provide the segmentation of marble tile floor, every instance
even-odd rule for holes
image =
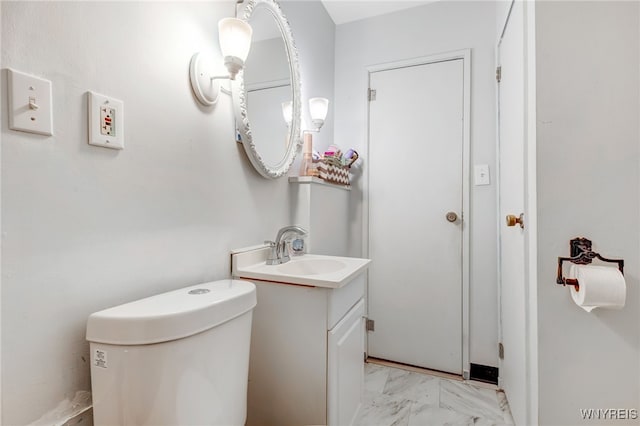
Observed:
[[[407,426],[510,425],[514,424],[505,394],[494,386],[473,382],[457,380],[370,363],[365,363],[365,385],[363,406],[354,425],[361,426]]]

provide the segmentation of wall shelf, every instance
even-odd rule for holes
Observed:
[[[349,191],[351,190],[351,185],[343,185],[331,183],[317,177],[311,176],[300,176],[298,177],[289,177],[289,183],[302,184],[309,184],[313,183],[341,189]]]

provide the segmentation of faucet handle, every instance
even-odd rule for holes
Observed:
[[[266,240],[265,239],[264,244],[269,246],[270,247],[275,247],[276,243],[274,241]]]

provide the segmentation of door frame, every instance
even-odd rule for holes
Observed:
[[[397,61],[373,65],[366,68],[366,91],[370,86],[370,73],[461,59],[463,63],[463,106],[462,189],[462,251],[461,255],[462,283],[462,370],[464,379],[470,379],[470,361],[469,357],[470,345],[470,328],[469,319],[470,305],[469,301],[470,287],[470,258],[469,254],[470,240],[470,158],[471,86],[471,49],[463,49],[443,53]],[[364,257],[369,257],[370,247],[369,231],[370,227],[369,195],[370,167],[367,167],[363,182],[363,198],[362,211],[363,215],[362,244]],[[366,145],[368,157],[370,150],[370,123],[369,100],[365,97],[367,115],[365,124],[367,139]],[[367,272],[367,286],[366,291],[367,303],[366,307],[368,316],[369,284],[369,277]],[[365,347],[368,348],[368,333],[365,337]]]
[[[526,424],[538,424],[539,395],[538,368],[538,312],[537,289],[538,282],[537,271],[537,167],[536,156],[537,152],[536,109],[536,34],[535,3],[522,0],[511,0],[508,12],[502,25],[495,48],[495,68],[501,65],[500,52],[501,43],[511,16],[511,12],[516,1],[523,1],[524,41],[525,46],[524,59],[525,86],[524,151],[524,199],[525,233],[524,249],[525,321],[525,347],[526,391]],[[500,173],[500,85],[496,82],[495,100],[496,110],[496,171],[497,193],[496,201],[498,216],[497,220],[498,264],[498,334],[499,342],[503,342],[503,324],[504,318],[502,312],[502,265],[501,234],[504,230],[504,219],[499,217],[501,204]],[[504,361],[499,358],[498,363],[500,372]],[[500,376],[498,386],[502,389],[502,381]]]

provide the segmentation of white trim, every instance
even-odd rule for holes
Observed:
[[[502,255],[501,232],[503,224],[501,216],[501,199],[500,184],[501,180],[500,141],[500,86],[496,79],[495,84],[495,102],[496,114],[495,118],[496,140],[496,164],[495,168],[496,172],[496,220],[497,224],[496,228],[497,248],[497,277],[498,289],[497,293],[498,311],[498,342],[500,345],[503,341],[503,331],[502,292]],[[495,47],[495,68],[501,65],[500,48],[513,8],[515,0],[511,0],[509,10],[505,18],[501,32]],[[498,387],[503,390],[503,381],[500,372],[503,371],[503,359],[498,358]]]
[[[497,224],[496,230],[497,234],[497,277],[498,289],[497,293],[498,305],[498,342],[503,344],[503,322],[502,299],[502,248],[501,231],[503,224],[501,216],[501,167],[500,108],[500,84],[496,81],[495,99],[496,111],[496,168],[496,210],[497,214],[496,218]],[[511,16],[515,0],[511,0],[511,4],[495,47],[495,57],[496,67],[501,66],[500,48],[505,32]],[[503,390],[503,381],[501,373],[503,369],[504,360],[499,358],[498,361],[498,387]]]
[[[409,59],[373,65],[367,67],[367,75],[375,72],[384,71],[408,67],[453,60],[458,59],[464,59],[462,60],[470,59],[471,51],[470,49],[464,49],[460,50],[452,51],[421,57],[411,58]]]
[[[463,169],[462,184],[462,217],[463,221],[462,232],[462,351],[462,373],[465,378],[469,378],[470,366],[470,229],[470,219],[471,215],[470,204],[470,156],[471,90],[471,49],[459,50],[421,57],[369,66],[366,70],[367,74],[366,82],[368,88],[370,84],[371,73],[459,59],[463,60],[463,152],[462,165]],[[364,175],[362,211],[363,221],[363,256],[368,259],[370,248],[369,243],[370,226],[369,219],[369,191],[370,171],[368,167]],[[366,104],[367,118],[365,123],[367,139],[367,155],[370,151],[370,138],[369,129],[370,115],[369,102],[366,96],[365,88],[362,96]],[[368,274],[366,296],[368,301]]]
[[[496,206],[496,238],[497,244],[496,248],[497,262],[497,286],[498,320],[498,344],[501,344],[503,340],[502,313],[502,271],[501,228],[502,224],[500,206],[501,206],[500,189],[501,170],[500,163],[500,104],[499,100],[500,96],[500,88],[497,80],[495,83],[495,109],[496,113],[495,118],[495,125],[496,133],[495,137],[496,145],[495,157]],[[503,370],[503,360],[498,356],[498,387],[503,390],[503,382],[501,374]],[[501,36],[495,46],[495,69],[501,64],[500,56],[500,50],[499,48],[502,38]],[[510,14],[509,13],[505,21],[505,28]],[[502,32],[504,34],[504,27]]]
[[[3,274],[2,273],[2,262],[0,262],[0,342],[2,342],[2,308],[2,295],[4,292],[2,281]],[[5,381],[0,380],[0,424],[4,424],[3,417],[3,402],[2,404],[3,398],[2,399],[3,390],[3,382]],[[2,235],[2,207],[1,209],[2,201],[2,193],[1,186],[2,179],[0,174],[0,235]],[[2,352],[0,349],[0,379],[2,376]],[[0,240],[0,259],[2,259],[3,245]],[[2,2],[0,2],[0,17],[2,14]],[[0,137],[0,154],[2,150],[2,142]],[[3,95],[2,90],[2,86],[0,86],[0,95]],[[0,34],[2,25],[0,20]]]
[[[364,166],[362,184],[362,204],[361,208],[362,226],[362,254],[364,258],[370,258],[369,236],[370,234],[369,220],[370,216],[369,211],[369,196],[370,168],[368,163],[364,161]],[[363,134],[366,135],[366,149],[365,158],[369,158],[370,148],[370,114],[368,90],[371,86],[370,75],[370,71],[366,70],[366,79],[362,80],[366,82],[366,87],[362,87],[362,100],[365,105],[366,119],[363,124],[365,128]],[[365,316],[369,317],[369,279],[370,275],[367,269],[365,277]],[[368,355],[368,333],[365,331],[365,359]]]
[[[538,424],[539,403],[538,342],[538,328],[537,273],[538,269],[537,260],[537,116],[537,102],[536,93],[537,89],[536,66],[536,35],[535,2],[525,2],[525,36],[526,49],[525,53],[526,115],[526,134],[525,209],[527,220],[527,229],[525,233],[525,251],[526,255],[525,264],[528,269],[525,273],[526,309],[526,346],[527,362],[526,366],[527,378],[527,424]]]
[[[244,85],[247,92],[274,88],[288,86],[292,85],[290,79],[281,79],[279,80],[266,81],[260,82],[251,83]]]
[[[536,58],[535,35],[535,2],[524,1],[524,16],[525,62],[524,66],[525,80],[525,138],[524,207],[526,221],[525,236],[525,277],[525,343],[526,410],[526,424],[538,424],[539,398],[537,310],[537,196],[536,177],[537,170],[536,155],[537,151],[536,116]],[[498,218],[498,271],[499,341],[502,341],[503,323],[501,304],[502,284],[501,268],[502,264],[501,241],[500,233],[502,222],[500,215],[500,129],[499,85],[497,85],[496,97],[496,180],[498,184],[497,198]],[[496,66],[500,65],[500,46],[516,0],[512,0],[500,37],[496,45]],[[502,370],[503,360],[499,360],[499,371]],[[498,386],[502,387],[502,381],[500,376]]]
[[[464,66],[464,85],[463,92],[464,96],[463,137],[463,181],[462,185],[463,201],[463,216],[462,269],[462,314],[463,316],[462,329],[463,340],[462,345],[463,375],[466,379],[470,379],[470,220],[471,216],[470,197],[470,135],[471,113],[471,69],[472,65],[470,48],[461,52]]]

